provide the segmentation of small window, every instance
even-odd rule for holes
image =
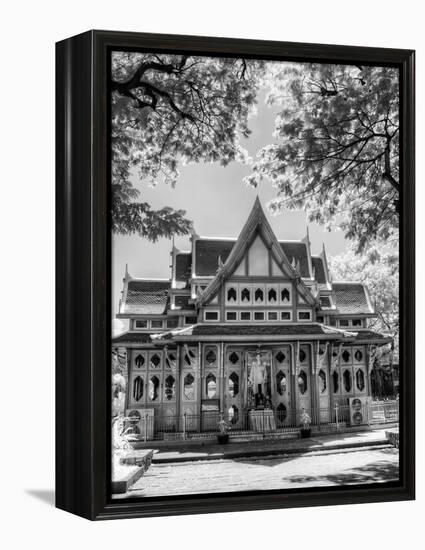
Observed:
[[[197,317],[195,316],[186,316],[185,319],[185,324],[188,325],[192,325],[197,323]]]
[[[280,370],[276,376],[277,387],[277,391],[280,395],[284,394],[287,388],[287,381],[285,373],[284,373]]]
[[[271,321],[277,321],[278,319],[278,312],[268,312],[268,320]]]
[[[167,319],[166,324],[168,329],[169,328],[176,328],[178,325],[178,318],[170,318],[172,319]]]
[[[215,364],[217,359],[217,357],[215,351],[212,349],[211,349],[207,352],[205,357],[207,362],[210,366]]]
[[[356,350],[354,357],[357,362],[361,362],[363,358],[363,354],[360,350]]]
[[[362,325],[362,320],[360,319],[353,319],[352,322],[352,326],[355,327],[361,327]]]
[[[163,327],[163,321],[161,320],[151,320],[151,327],[152,329],[161,328]]]
[[[335,327],[336,325],[336,319],[332,317],[330,319],[329,325],[330,323],[330,326]]]
[[[175,394],[175,379],[173,376],[169,375],[165,380],[165,396],[166,400],[170,401],[174,398]]]
[[[356,384],[359,391],[363,391],[365,386],[365,380],[363,370],[359,369],[358,369],[356,373]]]
[[[283,363],[285,361],[286,357],[284,353],[280,350],[279,351],[275,356],[276,360],[280,363]]]
[[[250,290],[247,288],[243,288],[243,289],[241,292],[241,302],[244,303],[249,303],[250,301]]]
[[[351,372],[347,370],[345,370],[343,374],[343,382],[344,388],[346,392],[350,392],[352,387]]]
[[[147,328],[147,320],[141,320],[137,319],[139,320],[135,320],[135,328],[138,329],[142,329]]]
[[[350,353],[348,350],[344,350],[341,356],[344,362],[347,363],[350,361],[351,354]]]
[[[298,376],[298,387],[299,391],[303,396],[307,390],[307,377],[306,373],[302,370],[301,370]]]
[[[230,302],[236,302],[237,300],[237,293],[235,288],[233,287],[232,287],[228,289],[227,294],[227,301]]]
[[[304,350],[302,349],[300,349],[299,352],[299,359],[302,364],[306,359],[306,354]]]
[[[318,375],[319,387],[320,393],[324,393],[326,390],[327,386],[326,379],[326,375],[324,371],[322,370],[320,370]]]
[[[244,311],[240,312],[240,320],[243,321],[250,321],[251,319],[251,312],[247,312]]]
[[[277,293],[275,289],[274,288],[270,288],[268,292],[268,299],[269,303],[276,303],[277,301]]]
[[[339,388],[339,377],[337,371],[334,371],[332,375],[333,387],[333,392],[336,393],[338,392]]]
[[[160,365],[161,361],[161,359],[159,355],[158,354],[154,354],[150,359],[151,367],[156,368]]]
[[[340,321],[339,319],[339,325],[342,327],[349,327],[349,321],[345,319],[341,319]]]
[[[216,382],[216,377],[212,374],[210,372],[206,378],[206,394],[208,398],[213,398],[216,394],[217,385]]]
[[[192,349],[188,348],[187,347],[187,351],[184,356],[184,360],[187,365],[190,366],[194,363],[196,358],[196,354]]]
[[[239,356],[236,352],[232,352],[229,357],[230,362],[233,364],[235,364],[239,362]]]
[[[218,321],[219,317],[219,313],[216,311],[206,311],[205,314],[205,320],[208,321]]]
[[[288,289],[286,288],[284,288],[281,292],[281,300],[283,303],[291,301],[290,300],[290,293]]]
[[[300,321],[303,320],[311,320],[311,312],[307,311],[299,311],[298,314],[298,318]]]
[[[173,352],[167,352],[166,355],[165,361],[168,368],[175,368],[176,366],[176,362],[177,358],[175,353]]]
[[[234,372],[233,371],[229,377],[229,382],[228,386],[229,394],[232,398],[238,395],[239,391],[239,376]]]
[[[154,401],[158,398],[159,394],[159,387],[160,383],[158,377],[154,376],[149,380],[149,386],[148,393],[150,401]]]
[[[287,311],[282,311],[281,314],[281,320],[284,321],[290,321],[291,319],[291,312]]]
[[[226,313],[226,320],[229,321],[237,321],[237,312],[233,311],[229,311],[227,312]]]
[[[255,301],[256,303],[260,302],[261,304],[264,300],[264,293],[262,289],[261,288],[257,288],[254,295]]]
[[[143,355],[139,354],[138,354],[135,359],[135,364],[137,368],[141,368],[143,367],[145,363],[145,359]]]
[[[322,316],[317,316],[317,322],[320,323],[324,323],[324,317]]]
[[[133,384],[133,400],[138,401],[142,398],[143,394],[143,385],[144,387],[143,379],[139,376],[138,376],[134,379]]]
[[[184,395],[187,400],[193,400],[195,395],[195,389],[194,384],[195,380],[193,375],[189,373],[185,376],[184,381]]]
[[[259,321],[264,321],[265,316],[264,312],[254,312],[254,320]]]

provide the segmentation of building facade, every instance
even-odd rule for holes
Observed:
[[[302,241],[281,241],[277,239],[257,198],[238,239],[207,238],[192,234],[190,251],[172,249],[171,278],[162,280],[132,278],[126,270],[117,318],[129,320],[129,330],[113,339],[113,348],[126,356],[127,364],[126,412],[145,411],[152,419],[150,435],[186,431],[202,432],[216,429],[217,418],[223,415],[235,430],[256,429],[256,415],[260,411],[264,429],[264,417],[272,430],[299,425],[303,411],[307,412],[315,424],[332,422],[335,406],[348,407],[351,398],[357,398],[362,402],[371,395],[371,363],[378,347],[389,342],[389,338],[368,329],[368,322],[375,314],[366,288],[361,283],[332,281],[324,246],[320,255],[312,256],[308,234]]]

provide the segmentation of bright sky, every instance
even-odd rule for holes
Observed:
[[[203,236],[226,237],[238,237],[258,194],[266,212],[267,202],[275,197],[275,191],[270,182],[265,181],[256,189],[243,185],[242,178],[250,173],[250,168],[237,163],[233,163],[224,168],[216,164],[197,164],[181,167],[179,181],[174,189],[167,185],[161,184],[154,188],[142,185],[143,200],[158,209],[166,206],[186,210],[188,218],[193,221],[196,232]],[[114,235],[112,241],[112,298],[113,316],[117,310],[122,288],[122,282],[127,262],[130,275],[136,277],[166,278],[170,276],[170,260],[171,240],[161,239],[154,244],[137,236],[120,236]],[[275,116],[279,109],[268,107],[261,98],[256,115],[251,118],[250,125],[253,134],[244,143],[252,157],[263,146],[271,142]],[[271,224],[278,238],[292,240],[303,238],[306,234],[306,215],[304,211],[291,211],[287,210],[275,217],[269,216]],[[324,241],[328,256],[340,254],[345,250],[347,244],[341,232],[326,232],[322,226],[310,224],[309,228],[313,254],[320,253]],[[177,237],[174,242],[178,248],[188,250],[190,245],[189,237]]]

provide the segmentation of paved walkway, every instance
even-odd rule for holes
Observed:
[[[277,457],[247,458],[187,461],[178,463],[154,463],[144,476],[137,481],[123,497],[149,497],[169,495],[226,492],[254,490],[287,489],[387,482],[398,479],[398,450],[388,445],[367,446],[360,448],[348,448],[333,452],[323,441],[322,451],[311,451],[301,454],[285,454]]]
[[[184,444],[172,445],[166,447],[162,446],[154,450],[153,464],[159,464],[227,459],[232,459],[246,457],[257,457],[290,454],[295,454],[318,451],[343,449],[386,444],[385,428],[376,430],[354,432],[319,436],[314,436],[308,439],[288,439],[255,441],[222,445],[207,443],[203,445]]]

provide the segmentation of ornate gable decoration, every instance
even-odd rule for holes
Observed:
[[[196,299],[197,305],[204,305],[214,298],[222,284],[234,274],[241,274],[242,266],[246,254],[250,254],[251,249],[263,247],[266,252],[270,250],[272,257],[272,263],[273,275],[278,270],[289,280],[295,281],[297,290],[308,304],[312,306],[316,305],[316,299],[302,280],[299,271],[290,262],[279,243],[265,215],[260,202],[257,197],[251,212],[245,224],[226,261],[220,265],[214,278],[209,284],[202,295]],[[265,268],[260,263],[255,267],[260,271]]]

